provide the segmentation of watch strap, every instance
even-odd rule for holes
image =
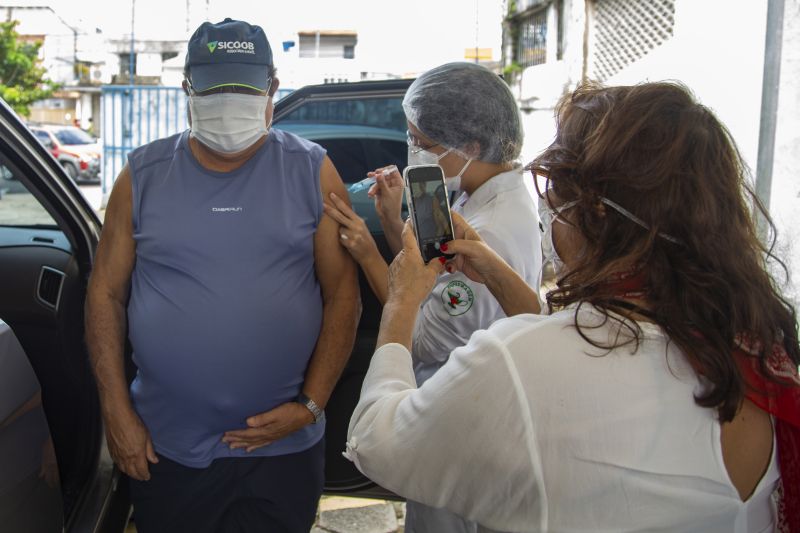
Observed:
[[[323,410],[310,398],[301,392],[297,397],[295,401],[305,406],[313,415],[315,424],[322,420],[324,416]]]

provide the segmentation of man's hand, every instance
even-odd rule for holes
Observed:
[[[141,481],[148,481],[150,477],[148,461],[153,464],[160,462],[155,453],[149,433],[138,415],[134,411],[123,413],[115,413],[111,416],[106,416],[106,434],[108,448],[112,458],[119,468],[131,478]]]
[[[244,448],[249,452],[283,438],[309,424],[314,421],[313,415],[308,408],[298,402],[286,402],[269,411],[251,417],[246,420],[249,429],[228,431],[224,435],[222,441],[229,445],[231,449]]]

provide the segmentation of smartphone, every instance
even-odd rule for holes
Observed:
[[[407,203],[413,223],[418,244],[425,262],[441,256],[451,258],[453,254],[446,254],[440,250],[442,244],[452,240],[454,234],[447,189],[442,167],[435,165],[418,165],[406,167],[403,173]]]

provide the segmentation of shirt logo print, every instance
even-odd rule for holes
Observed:
[[[457,280],[453,280],[446,285],[442,291],[441,295],[441,299],[445,309],[450,316],[458,316],[467,312],[472,306],[474,302],[474,294],[471,288],[464,282]]]

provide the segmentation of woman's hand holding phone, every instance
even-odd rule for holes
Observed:
[[[388,343],[399,343],[411,350],[414,325],[421,304],[431,291],[438,276],[444,268],[443,262],[438,259],[425,264],[419,249],[411,222],[406,221],[401,235],[403,247],[389,267],[388,278],[388,297],[384,305],[376,346],[380,347]]]
[[[532,313],[537,314],[541,312],[539,297],[535,289],[529,286],[518,273],[511,268],[506,261],[484,242],[475,230],[457,213],[451,212],[456,240],[446,243],[446,252],[455,254],[454,258],[447,263],[447,272],[460,271],[471,280],[485,285],[500,304],[507,316],[512,316],[524,313]]]
[[[437,258],[426,264],[423,260],[411,222],[407,221],[402,232],[402,239],[403,247],[389,267],[389,302],[404,304],[418,307],[432,290],[438,276],[444,269],[444,258]]]
[[[455,254],[454,258],[448,261],[446,269],[450,272],[457,270],[461,272],[471,280],[483,284],[488,284],[487,281],[495,279],[502,273],[503,269],[508,267],[505,261],[484,242],[479,235],[466,221],[460,214],[451,211],[451,216],[453,223],[455,240],[448,243],[442,249],[449,254]]]

